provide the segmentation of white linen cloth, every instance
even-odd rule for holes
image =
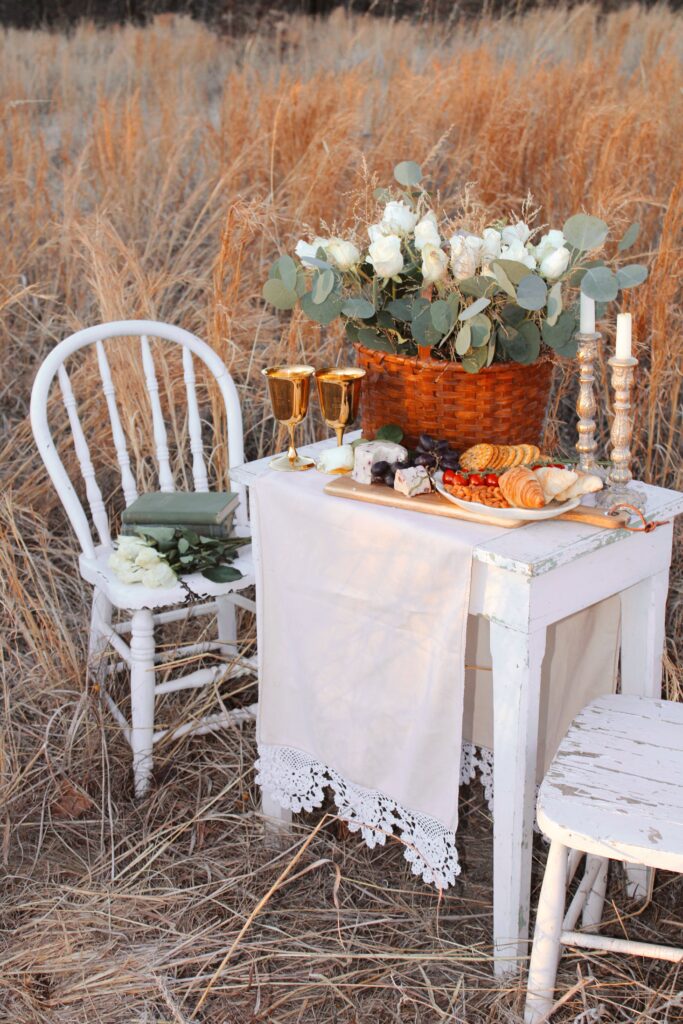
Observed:
[[[466,531],[454,529],[454,521],[330,497],[322,492],[328,478],[314,471],[295,474],[266,473],[251,486],[252,528],[258,545],[257,596],[259,611],[260,686],[258,723],[259,781],[286,807],[311,809],[322,802],[324,785],[332,785],[340,813],[373,846],[397,828],[414,872],[444,888],[459,874],[456,846],[464,690],[464,658],[473,547],[506,531],[504,527],[468,523]]]

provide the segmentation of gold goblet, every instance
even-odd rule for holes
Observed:
[[[357,415],[360,396],[361,383],[366,371],[355,367],[325,367],[316,371],[316,380],[319,398],[323,416],[328,425],[335,430],[338,445],[342,445],[345,429],[352,424]]]
[[[275,418],[288,428],[290,442],[288,452],[274,459],[270,464],[271,468],[283,471],[301,471],[310,469],[314,464],[314,459],[298,455],[294,443],[294,429],[305,417],[308,409],[311,379],[315,371],[313,367],[306,365],[287,366],[281,365],[264,368],[261,373],[267,378],[269,392]]]

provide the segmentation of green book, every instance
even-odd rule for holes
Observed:
[[[122,514],[123,524],[176,526],[180,524],[193,527],[223,523],[239,503],[239,496],[230,492],[149,492],[138,497]]]
[[[168,528],[172,526],[177,529],[190,529],[204,537],[222,539],[227,539],[230,535],[233,523],[233,514],[219,524],[173,523],[122,523],[121,535],[138,535],[138,530],[161,527]]]

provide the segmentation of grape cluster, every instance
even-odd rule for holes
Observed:
[[[372,466],[371,475],[371,484],[384,484],[393,488],[397,470],[411,465],[422,466],[429,470],[442,469],[457,469],[459,464],[459,454],[451,450],[447,441],[443,440],[437,440],[428,435],[424,434],[419,437],[417,449],[405,459],[391,463],[384,461],[378,461]]]
[[[391,463],[381,460],[373,464],[371,471],[371,483],[376,484],[384,484],[393,488],[397,470],[405,468],[411,464],[410,455],[407,458]]]
[[[457,469],[459,465],[459,454],[450,448],[448,441],[435,439],[426,434],[421,434],[419,439],[414,461],[414,465],[423,466],[428,469]]]

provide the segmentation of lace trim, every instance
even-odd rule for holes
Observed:
[[[322,805],[326,788],[331,787],[339,815],[348,825],[351,832],[359,832],[369,848],[386,844],[386,838],[398,832],[404,845],[404,855],[414,874],[442,889],[452,886],[460,872],[454,832],[430,816],[410,811],[380,792],[350,783],[335,771],[295,748],[261,745],[256,763],[257,782],[283,806],[297,812],[310,811]],[[484,786],[487,803],[492,811],[493,789],[493,756],[491,751],[468,743],[463,743],[459,784],[470,782],[478,774]]]

